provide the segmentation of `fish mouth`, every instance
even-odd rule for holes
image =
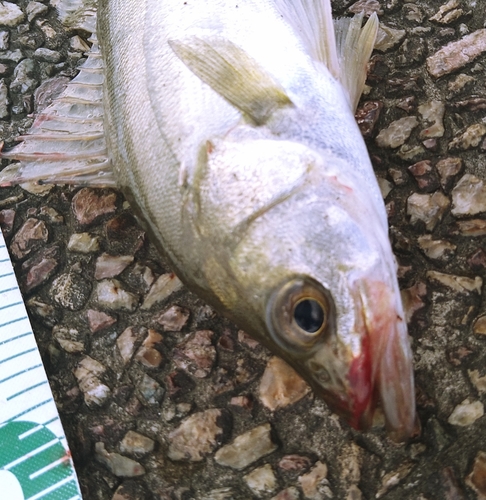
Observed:
[[[412,435],[415,423],[415,400],[412,357],[407,331],[397,287],[391,287],[382,281],[372,280],[360,280],[353,290],[356,311],[355,318],[355,333],[359,334],[360,344],[352,355],[348,349],[346,356],[333,356],[325,360],[321,358],[318,363],[315,356],[309,367],[316,374],[316,365],[326,366],[327,382],[319,381],[319,375],[313,379],[319,386],[314,390],[322,396],[332,411],[345,419],[353,428],[366,431],[371,427],[375,410],[379,404],[384,412],[387,431],[391,439],[398,441],[404,441]]]

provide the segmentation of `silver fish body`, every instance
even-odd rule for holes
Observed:
[[[385,209],[366,148],[352,113],[365,79],[366,56],[359,57],[363,39],[372,49],[374,19],[364,26],[342,23],[336,45],[329,0],[214,0],[210,2],[171,0],[99,0],[98,33],[104,64],[104,130],[109,160],[88,160],[89,175],[111,162],[117,182],[144,221],[155,242],[173,264],[178,275],[192,289],[294,367],[333,410],[357,428],[368,429],[379,398],[390,434],[398,440],[411,435],[415,418],[412,359],[396,276],[396,267],[389,241]],[[76,88],[89,84],[101,70],[88,69]],[[9,183],[22,178],[23,167],[3,176]],[[29,159],[35,155],[14,152],[3,157]],[[59,155],[47,154],[49,162],[58,161]],[[74,171],[85,156],[77,155]]]

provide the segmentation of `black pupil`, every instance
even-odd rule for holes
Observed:
[[[298,326],[303,330],[309,333],[315,333],[322,327],[325,317],[324,311],[321,305],[316,301],[312,299],[306,299],[301,301],[295,306],[294,313],[294,319]]]

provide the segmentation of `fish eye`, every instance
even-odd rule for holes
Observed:
[[[325,312],[323,306],[318,301],[311,298],[304,298],[295,305],[293,315],[294,320],[299,328],[311,334],[319,331],[325,324]]]
[[[273,292],[267,305],[267,325],[274,341],[287,351],[297,354],[307,355],[312,353],[327,337],[329,333],[333,329],[334,313],[334,305],[330,292],[314,279],[306,277],[292,279]]]

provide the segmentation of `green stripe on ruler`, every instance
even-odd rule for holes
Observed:
[[[0,402],[0,484],[1,498],[12,500],[82,500],[76,476],[63,431],[26,311],[1,232],[0,230]]]

